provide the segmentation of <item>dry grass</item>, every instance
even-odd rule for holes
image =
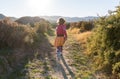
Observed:
[[[78,34],[80,31],[80,29],[78,28],[70,28],[68,31],[69,34]]]
[[[45,21],[40,21],[42,22],[38,22],[34,23],[34,28],[37,33],[44,33],[50,30],[52,28],[48,27],[51,25],[49,23]]]
[[[89,31],[87,32],[86,32],[78,34],[75,35],[76,40],[80,43],[80,48],[85,51],[82,52],[85,54],[87,54],[87,50],[86,49],[87,45],[86,44],[88,39],[92,33],[93,32]]]
[[[80,43],[85,44],[87,42],[87,38],[91,35],[92,32],[88,31],[88,32],[81,33],[76,35],[76,38]]]
[[[32,40],[33,40],[35,35],[35,31],[30,27],[25,25],[20,25],[15,22],[10,21],[9,19],[4,19],[6,20],[1,20],[0,23],[0,35],[1,33],[0,38],[0,48],[16,48],[23,47],[33,42]]]
[[[32,27],[29,25],[25,25],[19,24],[16,22],[11,21],[11,20],[7,18],[3,20],[0,20],[0,49],[3,48],[21,48],[21,47],[23,48],[31,46],[35,46],[41,42],[39,41],[41,41],[44,34],[44,33],[51,34],[49,33],[53,34],[52,33],[51,31],[52,31],[50,27],[50,23],[46,21],[42,21],[40,22],[34,23],[34,27]]]

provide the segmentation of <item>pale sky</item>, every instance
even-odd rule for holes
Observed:
[[[115,6],[118,6],[120,1],[118,0],[0,0],[0,13],[5,15],[8,16],[18,17],[27,16],[47,16],[45,15],[50,16],[60,16],[77,17],[93,16],[97,16],[97,14],[101,15],[102,16],[106,15],[108,12],[108,10],[115,10]]]

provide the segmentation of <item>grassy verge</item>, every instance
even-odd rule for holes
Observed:
[[[68,59],[72,60],[72,61],[70,65],[75,68],[75,71],[76,79],[92,79],[90,78],[94,79],[94,75],[92,74],[95,72],[90,69],[91,62],[90,64],[89,60],[89,56],[88,58],[84,52],[83,54],[84,50],[78,40],[77,42],[76,39],[75,40],[73,36],[75,35],[69,35],[69,37],[66,43],[65,47],[67,47],[67,51],[69,51],[69,53],[67,57],[68,57]]]

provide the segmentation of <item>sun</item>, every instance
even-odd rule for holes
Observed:
[[[40,11],[49,10],[51,4],[51,0],[28,0],[28,6],[33,10],[39,10]]]

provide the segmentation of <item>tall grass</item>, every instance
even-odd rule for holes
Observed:
[[[89,38],[92,33],[91,31],[87,31],[89,32],[85,32],[83,33],[77,34],[76,38],[81,44],[85,44],[87,42],[88,36]]]
[[[41,21],[39,22],[34,23],[34,28],[37,33],[44,33],[52,29],[48,26],[50,26],[50,23],[45,21]]]
[[[49,41],[47,39],[45,34],[47,33],[51,33],[51,30],[49,22],[45,21],[41,21],[33,24],[34,26],[33,28],[32,26],[27,24],[28,25],[19,24],[10,20],[7,18],[8,19],[0,20],[0,79],[8,79],[9,78],[12,79],[18,78],[25,75],[25,73],[21,73],[21,72],[24,68],[25,64],[29,63],[28,62],[28,60],[33,60],[37,50],[44,48],[42,47],[51,48],[49,47],[48,47]],[[44,56],[43,50],[40,50],[39,53],[39,55]],[[9,71],[9,67],[12,70],[10,71]],[[42,44],[45,42],[46,45]],[[7,75],[9,77],[7,78]],[[9,72],[9,74],[7,73]]]
[[[80,29],[78,28],[70,28],[68,31],[69,34],[78,34],[80,31]]]

